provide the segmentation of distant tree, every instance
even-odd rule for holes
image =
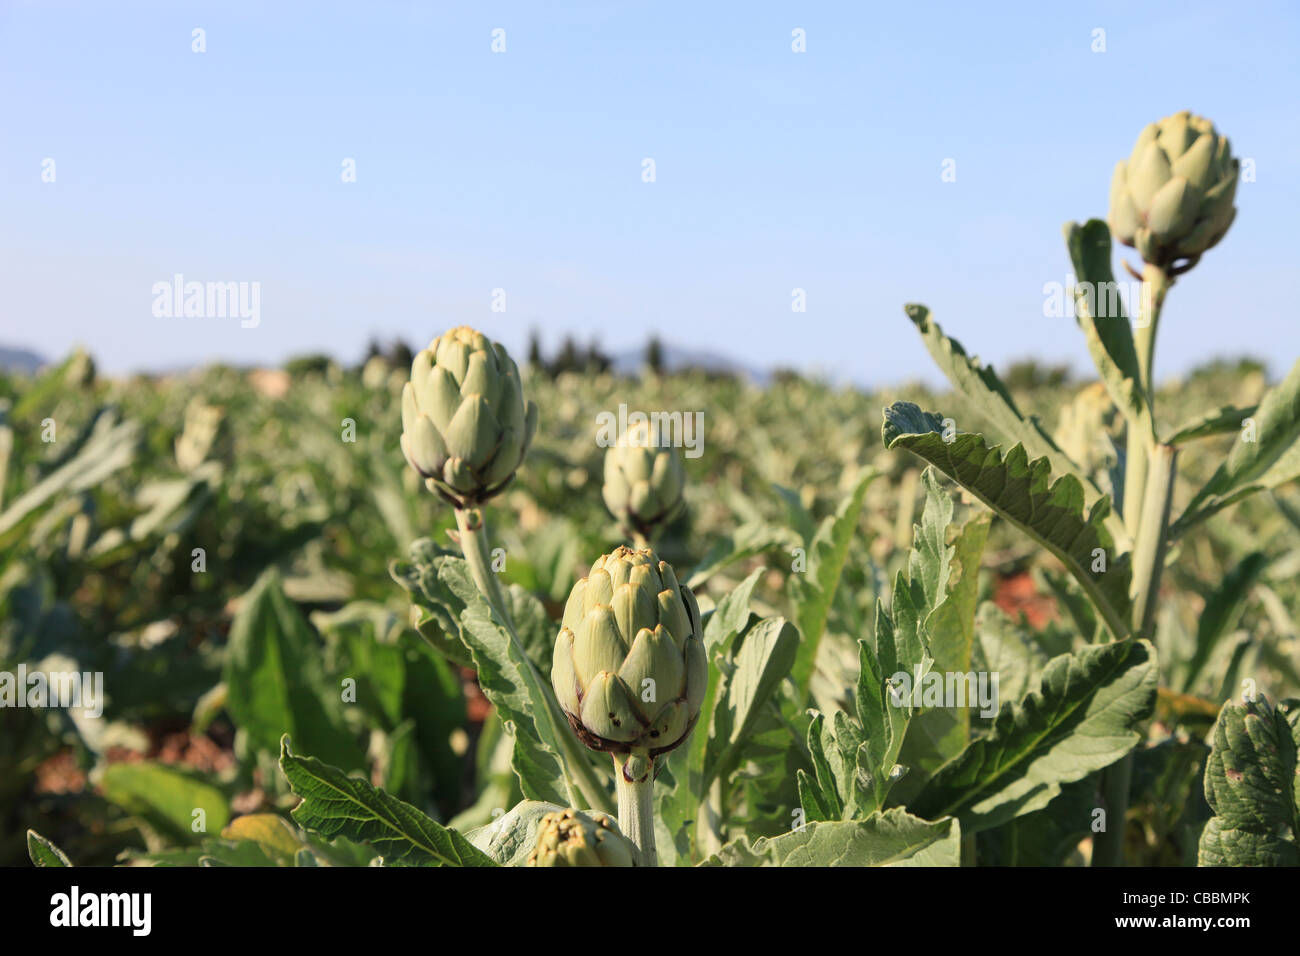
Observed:
[[[1010,364],[1001,377],[1008,388],[1014,390],[1029,390],[1058,388],[1072,381],[1072,371],[1068,365],[1043,366],[1033,359],[1024,359]]]
[[[403,339],[394,339],[387,357],[390,365],[395,368],[404,369],[410,368],[414,358],[414,353],[409,345]]]
[[[1240,378],[1253,373],[1264,373],[1267,369],[1266,362],[1248,355],[1238,357],[1221,357],[1193,368],[1188,377],[1193,380],[1211,379],[1222,376]]]
[[[324,375],[332,363],[330,356],[323,354],[317,353],[297,356],[288,359],[285,365],[285,370],[294,378],[309,375]]]
[[[662,375],[664,368],[664,357],[662,344],[658,336],[652,336],[647,343],[645,361],[645,366],[656,375]]]
[[[594,341],[588,346],[583,365],[587,371],[599,373],[607,372],[612,366],[612,360],[600,350],[598,344]]]
[[[577,347],[572,337],[566,335],[560,351],[551,364],[551,375],[556,376],[563,372],[580,370],[581,364]]]
[[[541,350],[540,338],[536,329],[532,329],[530,333],[527,356],[528,365],[536,369],[545,369],[545,362]]]

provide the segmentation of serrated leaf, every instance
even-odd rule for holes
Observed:
[[[801,803],[807,821],[838,820],[843,818],[844,804],[839,792],[839,782],[827,753],[828,746],[834,755],[835,747],[833,734],[825,728],[825,715],[814,711],[807,733],[807,743],[814,770],[813,776],[800,769],[798,778]]]
[[[854,812],[856,816],[872,812],[882,807],[890,788],[890,772],[897,761],[911,717],[911,710],[896,697],[896,689],[890,681],[893,675],[884,673],[868,641],[859,641],[860,667],[856,698],[856,713],[864,740],[859,752],[864,766],[858,767],[858,753],[852,762],[846,761],[849,770],[856,775],[860,769],[869,780],[855,780],[864,793],[865,800],[855,801]]]
[[[809,549],[807,572],[791,575],[790,587],[795,609],[795,620],[800,633],[800,642],[792,673],[801,694],[807,694],[823,632],[847,558],[849,545],[856,531],[866,489],[878,473],[873,470],[863,474],[840,505],[835,516],[824,519]]]
[[[925,605],[930,608],[936,608],[946,596],[951,560],[955,550],[947,544],[946,534],[953,517],[953,500],[940,486],[933,467],[927,467],[922,475],[921,482],[925,497],[922,520],[914,529],[912,548],[909,554],[909,579],[920,584]]]
[[[1084,490],[1086,506],[1091,507],[1104,495],[1079,465],[1071,460],[1033,416],[1027,418],[1020,412],[1008,390],[992,369],[966,353],[960,342],[945,335],[925,305],[911,304],[904,309],[916,327],[935,362],[976,412],[992,426],[999,442],[1023,445],[1031,458],[1048,457],[1058,473],[1073,475]],[[1127,546],[1123,523],[1116,515],[1107,518],[1112,537]]]
[[[563,751],[559,733],[572,734],[567,726],[559,727],[549,698],[549,685],[545,685],[533,664],[504,627],[495,620],[488,604],[478,593],[465,563],[448,562],[442,566],[440,577],[466,604],[461,616],[462,638],[470,649],[482,691],[513,729],[515,752],[512,761],[525,797],[572,806],[579,802],[575,786],[560,756]]]
[[[1024,447],[1018,444],[1004,454],[1000,447],[988,447],[981,436],[961,432],[944,441],[942,416],[925,412],[913,403],[900,402],[885,409],[883,435],[886,447],[908,449],[931,463],[1054,554],[1084,588],[1116,637],[1129,634],[1131,569],[1129,553],[1120,554],[1107,526],[1110,509],[1109,499],[1103,497],[1085,513],[1084,488],[1072,474],[1053,479],[1051,464],[1046,458],[1028,459]],[[1094,573],[1092,569],[1098,548],[1104,556],[1106,570]]]
[[[72,867],[73,865],[64,852],[55,844],[32,829],[28,829],[26,834],[29,859],[36,867]]]
[[[581,802],[597,804],[596,809],[608,812],[612,805],[609,796],[596,784],[587,753],[572,734],[534,654],[549,662],[549,646],[542,655],[542,641],[554,639],[543,632],[545,611],[537,600],[520,589],[510,588],[509,601],[529,637],[517,642],[478,591],[465,559],[441,551],[425,540],[412,544],[410,562],[392,564],[391,573],[410,593],[417,611],[416,627],[433,645],[455,660],[466,651],[465,662],[476,668],[483,693],[515,728],[513,765],[526,797],[574,806]],[[586,777],[577,780],[585,800],[578,799],[574,776],[588,770]]]
[[[952,567],[956,573],[943,600],[927,617],[925,623],[933,669],[941,673],[966,673],[972,670],[972,653],[976,630],[976,612],[979,566],[991,523],[991,514],[983,513],[966,522],[954,541]],[[956,755],[969,740],[971,712],[966,708],[940,708],[928,710],[916,716],[909,727],[907,742],[900,758],[906,764],[931,769]]]
[[[447,586],[439,576],[442,565],[464,559],[435,546],[431,540],[423,538],[411,543],[409,561],[394,561],[390,563],[390,576],[407,591],[412,602],[411,623],[422,637],[441,654],[457,666],[473,666],[472,658],[461,636],[460,615],[465,605]]]
[[[960,825],[952,818],[931,822],[911,815],[901,808],[894,808],[857,821],[810,823],[802,829],[771,838],[760,838],[751,845],[744,837],[730,843],[704,864],[714,866],[958,866],[960,862]]]
[[[1275,709],[1262,697],[1258,701],[1226,702],[1214,727],[1212,751],[1207,762],[1204,779],[1205,795],[1214,813],[1201,835],[1198,864],[1204,866],[1300,866],[1300,767],[1296,758],[1300,745],[1300,700],[1281,701]]]
[[[1177,537],[1196,524],[1231,504],[1258,491],[1274,488],[1300,477],[1300,361],[1297,361],[1283,381],[1268,391],[1256,409],[1253,440],[1245,440],[1244,430],[1225,461],[1193,498],[1171,529],[1171,535]]]
[[[955,814],[969,833],[988,828],[1045,807],[1065,785],[1119,760],[1141,740],[1136,724],[1150,715],[1155,703],[1157,678],[1154,650],[1148,642],[1129,640],[1085,647],[1076,654],[1056,657],[1046,667],[1037,690],[1018,703],[1004,703],[989,735],[974,740],[959,756],[938,770],[910,806],[916,813],[933,818]]]
[[[339,837],[372,845],[390,865],[494,866],[495,862],[473,846],[458,832],[441,826],[417,809],[356,777],[350,777],[338,768],[309,756],[299,756],[291,753],[289,737],[282,738],[280,766],[293,792],[303,800],[291,813],[299,825],[319,833],[327,839]]]

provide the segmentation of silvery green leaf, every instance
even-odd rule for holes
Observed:
[[[770,838],[761,838],[751,843],[743,837],[728,844],[705,863],[710,866],[955,866],[960,864],[961,831],[958,822],[951,818],[930,822],[912,815],[901,808],[895,808],[860,820],[810,823],[801,829]]]
[[[1061,655],[1047,664],[1037,688],[1017,703],[1004,703],[988,735],[976,739],[956,758],[938,770],[908,807],[926,817],[958,816],[968,832],[989,828],[1046,806],[1066,783],[1073,782],[1122,758],[1141,741],[1138,724],[1152,713],[1156,697],[1157,671],[1154,649],[1145,641],[1127,640],[1085,647],[1076,654]]]

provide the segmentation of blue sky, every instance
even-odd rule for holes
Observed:
[[[534,326],[550,348],[568,331],[614,352],[641,346],[651,330],[676,346],[725,353],[753,366],[790,365],[868,384],[935,375],[901,306],[920,300],[967,348],[996,363],[1027,355],[1088,367],[1073,321],[1043,316],[1044,284],[1067,278],[1061,223],[1105,215],[1110,173],[1145,123],[1185,107],[1212,117],[1258,174],[1238,189],[1238,219],[1226,239],[1173,288],[1162,323],[1158,375],[1220,355],[1261,354],[1280,372],[1300,353],[1300,328],[1292,302],[1300,189],[1300,14],[1294,4],[966,3],[29,3],[0,1],[0,341],[55,355],[84,342],[108,370],[168,367],[211,359],[266,363],[320,349],[354,360],[371,337],[403,336],[417,346],[451,324],[472,323],[520,350]],[[151,287],[179,272],[188,280],[260,282],[261,324],[248,329],[232,318],[156,318]],[[806,289],[807,313],[791,313],[791,289]],[[344,158],[356,160],[356,183],[340,182]],[[805,30],[807,53],[791,51],[793,29]],[[193,28],[205,30],[206,53],[191,51]],[[506,52],[491,52],[493,29],[505,29]],[[55,160],[56,182],[41,182],[43,159]],[[642,159],[655,160],[656,182],[642,182]],[[941,181],[941,163],[955,159],[956,182]],[[490,311],[496,288],[505,289],[506,312]],[[1105,29],[1105,53],[1093,53],[1093,29]]]

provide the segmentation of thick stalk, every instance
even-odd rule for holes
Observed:
[[[614,762],[619,826],[622,834],[636,845],[640,852],[640,861],[642,866],[657,866],[654,826],[653,785],[653,760],[644,750],[627,754],[614,754]]]
[[[1144,269],[1134,340],[1138,360],[1139,386],[1145,394],[1154,417],[1154,385],[1153,370],[1155,337],[1165,296],[1172,282],[1167,273],[1157,266],[1147,264]],[[1129,425],[1127,443],[1123,506],[1125,525],[1131,537],[1135,538],[1145,494],[1148,453],[1152,438]]]
[[[1154,630],[1156,606],[1168,541],[1168,530],[1177,461],[1177,449],[1168,445],[1157,445],[1151,450],[1145,494],[1139,509],[1141,517],[1136,530],[1133,558],[1132,613],[1131,625],[1134,638],[1149,638]],[[1094,841],[1093,866],[1120,866],[1124,864],[1123,845],[1134,757],[1131,753],[1104,771],[1102,783],[1103,797],[1107,814],[1107,829]]]
[[[1163,521],[1158,534],[1153,535],[1151,525],[1155,520],[1147,503],[1152,497],[1148,488],[1148,459],[1165,453],[1152,451],[1152,438],[1130,425],[1128,430],[1123,498],[1123,513],[1126,529],[1134,540],[1133,634],[1147,634],[1150,624],[1149,615],[1157,592],[1167,536],[1168,502],[1155,506]],[[1164,300],[1172,281],[1167,272],[1158,266],[1145,264],[1134,338],[1141,388],[1145,394],[1154,422],[1154,343]],[[1102,792],[1107,814],[1107,829],[1094,840],[1092,866],[1123,866],[1123,843],[1132,772],[1132,754],[1102,772]],[[1166,463],[1152,461],[1153,481],[1160,486],[1163,482],[1157,473],[1167,465],[1168,486],[1157,490],[1156,498],[1172,493],[1173,456]],[[1141,541],[1145,529],[1147,541]]]
[[[607,793],[579,741],[575,738],[550,690],[549,678],[539,672],[523,650],[523,644],[515,627],[496,574],[491,568],[489,559],[490,551],[488,527],[480,509],[457,509],[455,511],[461,548],[477,587],[506,628],[522,659],[527,662],[546,700],[549,720],[554,729],[554,735],[562,751],[561,759],[575,779],[576,786],[590,809],[607,811],[610,805]]]
[[[977,851],[976,834],[973,832],[963,832],[961,838],[960,865],[964,867],[973,867],[978,865],[977,860]]]
[[[455,513],[461,547],[478,589],[513,636],[517,637],[516,630],[496,574],[492,569],[489,562],[490,546],[486,521],[480,509],[466,509],[456,508]]]
[[[1090,866],[1097,867],[1124,866],[1124,842],[1127,812],[1132,774],[1132,755],[1130,754],[1103,770],[1101,780],[1102,798],[1106,815],[1106,829],[1095,836]]]
[[[1150,454],[1146,487],[1133,551],[1132,624],[1134,636],[1149,638],[1154,628],[1157,599],[1168,542],[1168,532],[1177,462],[1177,449],[1168,445],[1155,445]]]

